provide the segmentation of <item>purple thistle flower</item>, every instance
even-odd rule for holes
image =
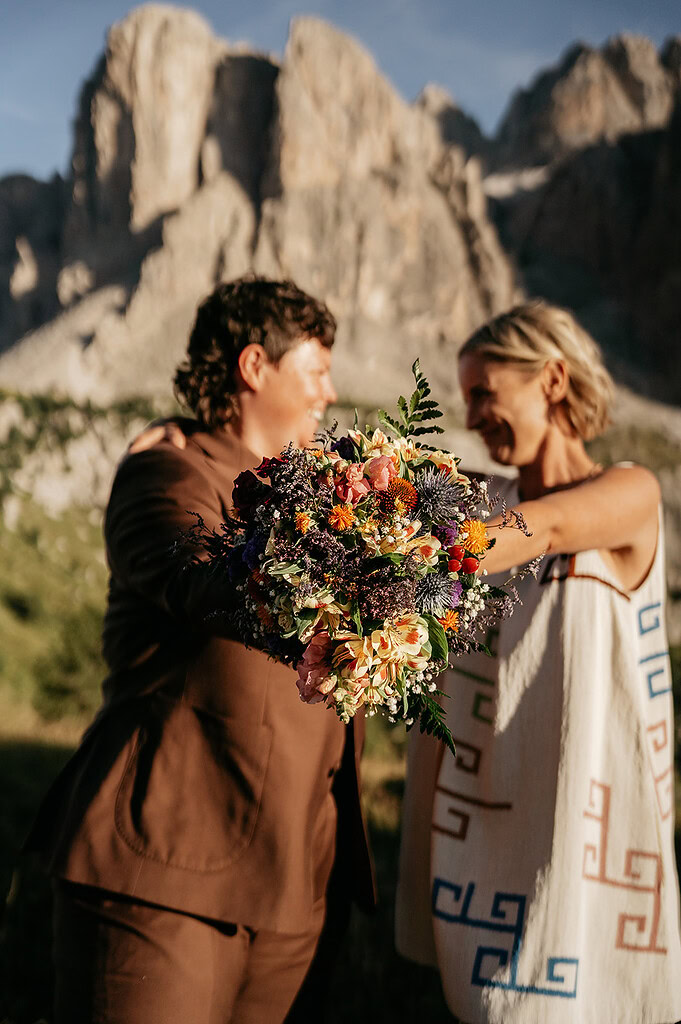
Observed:
[[[453,597],[455,585],[460,585],[449,576],[438,572],[428,574],[420,579],[416,587],[415,601],[418,609],[422,612],[441,616],[445,611],[453,606]]]
[[[464,492],[464,488],[461,484],[450,481],[446,473],[437,469],[427,468],[418,474],[414,480],[414,485],[418,495],[418,513],[424,515],[433,523],[443,525],[449,525],[459,510]]]

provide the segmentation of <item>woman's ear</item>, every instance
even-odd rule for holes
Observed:
[[[261,390],[264,380],[264,376],[267,370],[272,365],[264,349],[261,345],[253,343],[245,346],[239,355],[237,366],[237,377],[242,386],[256,393]]]
[[[542,383],[545,396],[550,405],[558,405],[567,397],[569,383],[569,375],[565,361],[561,359],[548,360],[542,370]]]

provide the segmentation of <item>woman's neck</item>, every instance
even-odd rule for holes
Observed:
[[[557,429],[552,429],[547,434],[535,459],[529,465],[519,467],[518,482],[521,500],[533,500],[551,492],[567,488],[588,479],[596,474],[601,469],[588,455],[580,438],[573,435],[568,435]]]

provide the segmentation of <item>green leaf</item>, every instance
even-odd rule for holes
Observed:
[[[268,565],[266,568],[267,574],[274,577],[287,574],[294,574],[301,573],[303,570],[297,563],[294,562],[290,563],[281,563],[277,565]]]
[[[371,560],[371,564],[377,566],[391,564],[397,565],[402,564],[405,560],[405,555],[402,553],[393,552],[391,553],[382,554],[374,556]]]
[[[305,630],[315,619],[317,615],[317,609],[302,609],[299,613],[294,616],[296,627],[296,631],[299,638]]]
[[[409,412],[410,416],[418,407],[422,408],[424,404],[422,400],[423,398],[423,391],[418,388],[412,393],[409,405]],[[429,404],[435,405],[435,403],[431,403]]]
[[[420,694],[420,706],[419,723],[420,731],[431,735],[445,743],[452,753],[456,756],[456,749],[454,739],[451,732],[445,722],[445,713],[439,703],[429,694]]]
[[[353,601],[351,607],[351,616],[356,628],[358,636],[362,637],[363,633],[362,622],[359,607],[356,601]]]
[[[449,654],[449,649],[444,628],[434,616],[426,613],[423,617],[428,624],[429,638],[433,653],[433,658],[438,661],[447,661]]]
[[[413,436],[433,433],[442,434],[445,432],[443,428],[434,425],[427,427],[423,426],[414,428],[410,432]]]
[[[383,410],[378,410],[378,419],[380,424],[387,433],[392,433],[399,437],[405,437],[405,428]]]

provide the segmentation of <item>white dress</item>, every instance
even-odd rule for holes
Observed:
[[[462,1021],[474,1024],[667,1024],[681,1019],[681,938],[679,926],[679,890],[674,858],[673,727],[670,667],[664,619],[665,591],[663,535],[661,529],[654,563],[642,585],[627,593],[596,550],[544,559],[537,581],[529,577],[518,585],[523,604],[489,638],[494,657],[476,654],[459,659],[446,675],[447,715],[457,742],[457,758],[414,730],[411,735],[396,915],[396,943],[403,956],[438,965],[448,1006]],[[514,484],[507,483],[507,501],[518,502]]]

